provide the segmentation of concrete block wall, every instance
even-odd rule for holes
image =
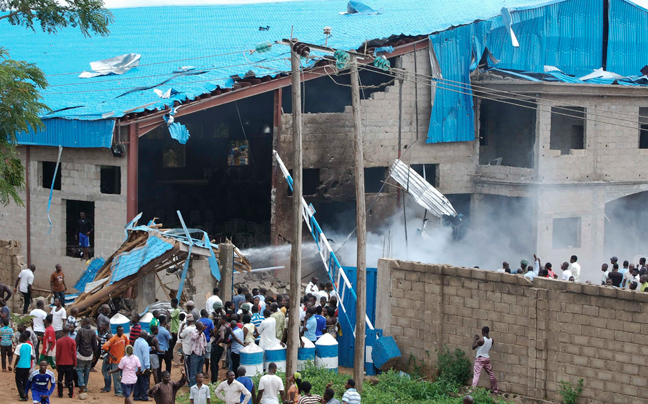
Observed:
[[[474,189],[472,178],[475,172],[478,161],[475,142],[463,142],[436,144],[426,144],[431,108],[431,93],[429,85],[418,83],[418,142],[417,137],[414,68],[414,54],[410,53],[399,57],[398,65],[412,73],[406,76],[403,84],[401,138],[403,161],[407,164],[438,164],[438,189],[445,194],[459,194],[472,193]],[[303,169],[320,168],[321,191],[317,200],[332,201],[353,201],[355,197],[354,183],[353,120],[352,109],[349,105],[343,113],[303,114]],[[364,134],[364,155],[366,167],[389,167],[398,156],[399,94],[399,85],[398,80],[381,92],[375,92],[367,99],[361,101],[362,126]],[[291,200],[285,197],[288,184],[280,177],[277,188],[276,215],[281,218],[278,231],[284,237],[289,237]],[[280,154],[288,169],[292,168],[292,115],[284,114],[281,123]],[[375,206],[376,225],[392,214],[396,206],[396,189],[387,186]],[[428,49],[417,51],[417,69],[419,74],[430,75],[430,69]],[[367,194],[367,204],[374,200],[376,194]],[[372,227],[372,218],[368,216],[368,227]],[[385,83],[390,79],[385,75]]]
[[[86,267],[85,261],[78,258],[66,257],[66,221],[79,219],[66,217],[66,200],[94,201],[95,212],[94,219],[94,250],[97,257],[106,257],[113,253],[123,241],[123,229],[126,223],[126,204],[127,170],[125,157],[115,158],[109,149],[82,149],[64,148],[61,158],[61,190],[54,190],[51,204],[50,215],[52,222],[52,230],[47,234],[50,228],[47,216],[47,207],[50,190],[42,186],[42,161],[57,162],[58,148],[30,146],[29,184],[31,199],[31,259],[37,268],[35,275],[35,286],[49,289],[49,276],[58,262],[62,265],[67,278],[68,289],[72,287]],[[21,245],[21,254],[26,257],[26,209],[12,203],[0,211],[0,226],[3,230],[2,237],[18,240]],[[117,195],[100,193],[100,170],[101,166],[119,166],[121,170],[121,193]],[[25,146],[20,146],[18,150],[25,165]],[[24,202],[26,194],[24,190],[20,194]]]
[[[642,347],[643,336],[648,330],[648,294],[608,287],[537,278],[532,282],[516,275],[501,274],[486,270],[453,267],[383,259],[379,261],[377,296],[381,309],[377,310],[376,327],[395,338],[402,354],[400,366],[405,367],[411,354],[418,360],[435,362],[437,350],[445,347],[464,350],[472,361],[475,355],[471,348],[473,336],[480,333],[481,327],[489,326],[495,342],[491,357],[501,391],[516,393],[536,399],[561,400],[558,390],[560,381],[576,382],[584,378],[583,402],[590,404],[616,403],[623,404],[645,403],[648,398],[646,384],[648,351]],[[488,376],[483,374],[480,386],[489,386]]]

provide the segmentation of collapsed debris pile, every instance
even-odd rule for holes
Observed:
[[[213,245],[205,231],[185,228],[177,229],[161,229],[161,224],[151,223],[147,226],[137,226],[136,219],[126,227],[127,239],[106,261],[95,260],[88,267],[75,287],[83,291],[71,306],[78,308],[80,316],[94,315],[101,305],[117,297],[121,297],[129,288],[137,286],[138,281],[147,275],[165,271],[169,273],[181,273],[180,279],[179,294],[181,294],[190,260],[198,255],[208,259],[212,275],[219,280],[220,276],[218,264],[219,251],[217,245]],[[236,271],[248,273],[251,269],[250,261],[234,246],[234,267]],[[198,232],[201,238],[193,238]]]
[[[245,273],[240,271],[235,275],[234,282],[234,288],[235,292],[239,287],[247,288],[251,291],[254,288],[263,288],[267,290],[269,295],[285,294],[289,293],[289,287],[281,280],[276,278],[272,271],[253,272]]]

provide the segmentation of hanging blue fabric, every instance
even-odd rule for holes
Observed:
[[[59,146],[59,150],[58,155],[57,162],[51,184],[50,190],[49,201],[48,199],[47,213],[48,221],[50,226],[47,235],[49,235],[53,226],[52,223],[50,216],[51,200],[52,202],[53,191],[58,171],[63,148],[62,146]]]
[[[173,108],[170,112],[163,117],[166,123],[172,138],[177,140],[181,144],[185,144],[190,136],[189,132],[185,126],[179,123],[174,121],[174,116],[178,108]]]

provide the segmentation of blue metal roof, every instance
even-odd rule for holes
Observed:
[[[367,39],[387,38],[393,35],[423,35],[499,15],[501,8],[544,3],[537,0],[466,0],[440,1],[418,0],[397,1],[387,0],[367,0],[368,5],[383,12],[377,15],[339,14],[346,11],[347,0],[306,0],[293,2],[234,5],[189,6],[117,9],[112,11],[115,17],[109,37],[84,38],[78,29],[63,29],[56,35],[28,31],[23,27],[0,23],[0,33],[13,58],[33,62],[46,72],[50,85],[43,93],[45,103],[54,111],[46,116],[83,120],[94,120],[110,117],[121,117],[127,112],[140,112],[172,105],[176,101],[191,100],[216,88],[233,86],[230,76],[253,70],[257,76],[272,75],[290,70],[286,46],[275,45],[269,53],[248,55],[243,52],[265,41],[271,42],[289,37],[294,26],[294,37],[311,43],[324,44],[323,27],[332,26],[332,35],[328,41],[329,46],[345,49],[357,48]],[[80,79],[76,76],[82,71],[88,70],[90,62],[132,52],[141,54],[141,65],[122,75]],[[173,74],[174,69],[189,64],[205,72],[201,74]],[[172,87],[180,93],[162,100],[151,90],[156,87],[165,90]],[[236,52],[228,55],[212,55]]]
[[[18,144],[29,145],[56,146],[83,148],[92,148],[111,147],[115,124],[115,120],[105,120],[89,121],[62,119],[43,119],[44,129],[37,132],[21,133],[17,134]]]
[[[149,232],[149,237],[144,247],[140,247],[128,252],[123,253],[115,258],[112,265],[112,274],[109,284],[116,282],[138,272],[140,268],[144,266],[154,259],[162,255],[174,246]]]
[[[641,75],[640,70],[648,64],[648,22],[648,14],[645,9],[625,0],[611,0],[609,7],[609,29],[607,63],[607,70],[623,75]]]

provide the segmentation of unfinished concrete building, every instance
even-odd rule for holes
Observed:
[[[292,24],[301,41],[386,56],[393,69],[387,73],[368,65],[361,68],[365,169],[369,230],[377,233],[398,208],[399,189],[385,184],[390,164],[399,156],[448,197],[463,218],[463,233],[474,227],[491,228],[491,238],[516,254],[537,254],[553,261],[555,269],[572,254],[580,255],[584,268],[599,279],[594,266],[612,254],[630,258],[640,253],[628,239],[638,238],[647,220],[640,212],[648,187],[648,172],[640,160],[648,151],[648,101],[643,73],[648,38],[631,39],[630,32],[640,32],[648,19],[647,11],[626,0],[594,0],[536,1],[534,6],[514,8],[530,2],[460,0],[437,7],[425,1],[412,1],[409,7],[391,11],[387,1],[381,13],[340,15],[347,3],[318,1],[296,8],[295,3],[243,5],[228,8],[226,19],[223,6],[176,7],[173,12],[186,35],[165,52],[155,51],[172,29],[154,23],[168,14],[157,8],[115,10],[116,20],[111,37],[87,39],[64,32],[55,39],[44,34],[25,34],[21,27],[1,26],[15,59],[33,60],[50,75],[53,86],[43,94],[53,111],[44,117],[45,131],[19,135],[19,153],[28,170],[22,206],[1,207],[2,238],[20,240],[27,261],[45,269],[35,276],[44,285],[53,265],[59,261],[73,278],[85,269],[75,238],[77,214],[87,212],[94,224],[91,256],[107,256],[123,241],[125,224],[141,211],[145,221],[157,216],[165,225],[176,226],[178,209],[190,225],[203,228],[218,241],[228,236],[241,248],[290,242],[290,193],[271,157],[275,147],[289,166],[292,158],[290,79],[286,62],[287,47],[273,42],[289,36]],[[334,68],[335,60],[315,53],[304,65],[304,195],[316,210],[320,224],[345,235],[354,229],[352,112],[348,70]],[[142,55],[141,65],[124,74],[85,79],[76,77],[91,62],[132,50]],[[171,137],[163,117],[176,107],[175,120],[186,126],[191,137],[184,144]],[[497,262],[519,258],[491,253],[488,261],[462,262],[456,264],[492,266]],[[261,22],[250,28],[248,17],[252,14]],[[135,29],[148,21],[150,33]],[[323,27],[332,27],[332,36],[321,35]],[[64,146],[58,170],[58,146]],[[295,25],[308,19],[309,28]],[[586,77],[601,66],[600,74]],[[220,24],[206,24],[210,17]],[[627,212],[639,212],[634,220]],[[421,210],[409,213],[420,218]]]

